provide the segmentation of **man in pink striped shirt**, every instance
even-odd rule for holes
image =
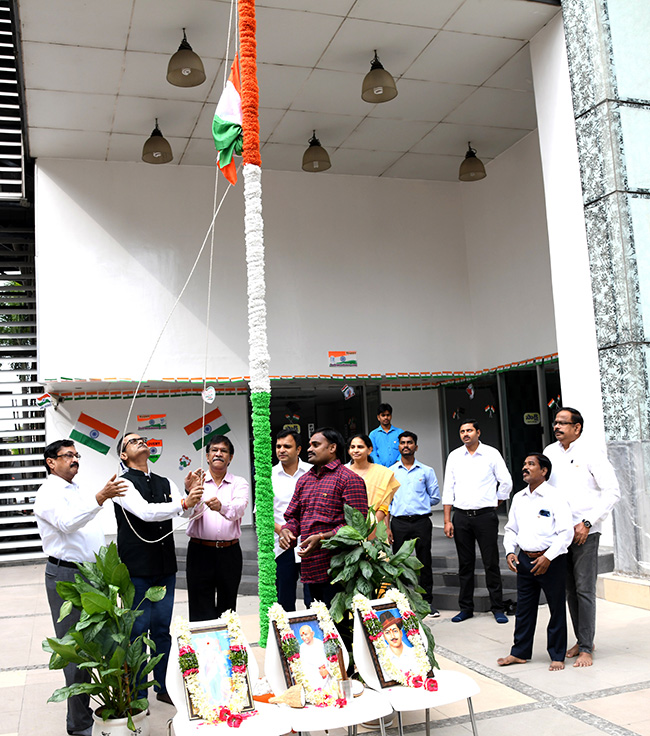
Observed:
[[[234,475],[227,470],[234,455],[234,447],[229,438],[223,435],[212,436],[206,447],[209,476],[205,480],[202,500],[195,508],[186,532],[189,537],[187,552],[187,578],[190,621],[199,621],[217,618],[227,610],[235,610],[237,595],[242,573],[243,559],[239,539],[241,535],[241,521],[249,500],[249,483],[242,477]]]

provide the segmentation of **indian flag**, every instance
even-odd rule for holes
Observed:
[[[81,413],[77,422],[70,434],[70,438],[99,452],[105,456],[109,451],[111,446],[110,443],[114,442],[119,433],[119,430],[84,413]]]
[[[236,54],[232,64],[230,75],[216,108],[212,126],[212,130],[216,149],[218,153],[217,164],[226,178],[234,186],[237,180],[235,164],[232,157],[234,153],[241,155],[243,148],[242,121],[241,90],[238,56]]]
[[[147,445],[150,450],[149,462],[155,463],[160,457],[162,453],[163,447],[163,440],[155,439],[151,439],[147,441]]]
[[[183,428],[188,436],[189,435],[195,449],[199,450],[207,445],[209,441],[213,436],[226,434],[230,431],[230,427],[224,421],[224,419],[219,408],[216,408],[204,416],[206,417],[200,417]]]

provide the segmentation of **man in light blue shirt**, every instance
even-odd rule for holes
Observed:
[[[432,616],[436,617],[440,615],[437,609],[432,605],[433,589],[431,548],[432,538],[432,523],[430,518],[432,507],[440,502],[440,492],[435,472],[432,468],[416,460],[415,455],[417,448],[417,435],[409,430],[399,433],[399,450],[401,459],[390,467],[401,486],[394,497],[390,507],[390,523],[392,536],[393,551],[397,552],[406,541],[416,539],[415,554],[423,566],[418,572],[419,583],[425,591],[424,597],[430,605]]]
[[[380,426],[370,432],[370,437],[373,447],[373,451],[371,455],[374,462],[385,467],[390,467],[400,459],[399,442],[399,437],[403,430],[391,425],[392,419],[392,406],[387,403],[381,403],[378,408],[377,418],[380,424]]]

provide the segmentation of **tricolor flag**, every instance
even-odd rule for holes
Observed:
[[[116,429],[84,413],[81,413],[77,422],[70,434],[70,438],[99,452],[105,455],[110,451],[110,443],[115,441],[119,433],[118,429]]]
[[[216,149],[218,153],[218,166],[226,178],[234,186],[237,180],[235,164],[233,160],[233,154],[241,155],[243,148],[241,90],[239,70],[238,55],[236,54],[232,64],[230,75],[216,108],[212,126],[212,130]]]
[[[52,406],[53,404],[51,395],[48,393],[46,393],[36,399],[36,405],[40,408],[44,408]]]
[[[224,422],[219,407],[215,409],[184,427],[186,434],[189,435],[195,449],[199,450],[206,445],[213,436],[227,434],[230,430],[228,424]]]
[[[148,439],[147,444],[150,450],[149,462],[155,463],[160,457],[162,453],[163,447],[163,440],[155,439]]]

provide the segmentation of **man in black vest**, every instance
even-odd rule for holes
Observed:
[[[200,474],[191,472],[185,478],[186,497],[182,497],[176,485],[168,479],[149,472],[148,466],[149,450],[146,439],[134,433],[127,433],[118,443],[118,453],[127,470],[121,477],[126,481],[127,490],[123,498],[114,504],[118,528],[117,539],[118,551],[130,574],[135,588],[134,607],[140,603],[143,614],[135,620],[132,634],[134,638],[146,631],[156,646],[156,653],[165,655],[153,670],[154,679],[158,682],[157,700],[172,704],[165,685],[167,658],[171,645],[170,626],[173,608],[177,567],[173,534],[172,518],[186,516],[202,497],[202,482]],[[150,586],[166,586],[166,596],[154,605],[143,596]]]

